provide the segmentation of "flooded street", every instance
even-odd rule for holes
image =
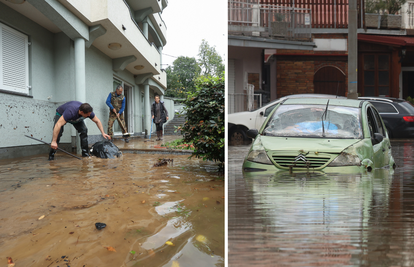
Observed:
[[[297,175],[259,175],[244,177],[240,169],[249,146],[229,147],[229,213],[228,218],[229,266],[376,266],[414,266],[414,144],[413,140],[403,141],[393,140],[392,153],[398,166],[396,170],[382,169],[356,175],[327,174]]]
[[[214,164],[195,159],[188,159],[188,155],[168,155],[124,153],[120,159],[100,159],[95,157],[79,160],[61,154],[55,161],[48,161],[46,155],[0,161],[0,201],[1,205],[0,222],[0,254],[2,258],[11,257],[17,266],[72,266],[174,266],[224,266],[224,219],[225,209],[223,176],[218,173]],[[174,162],[162,167],[152,167],[161,158],[171,158]],[[107,226],[100,230],[95,227],[95,223],[103,223]]]

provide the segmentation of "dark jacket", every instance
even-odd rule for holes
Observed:
[[[163,101],[160,101],[160,117],[161,117],[160,121],[161,123],[165,123],[166,121],[166,117],[168,117],[168,112]],[[156,108],[155,107],[156,103],[155,100],[152,104],[151,111],[151,116],[154,116],[153,122],[156,123],[156,122],[159,118],[156,116],[155,112]]]

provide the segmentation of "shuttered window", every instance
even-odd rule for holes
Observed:
[[[28,36],[21,33],[5,25],[0,23],[0,89],[18,93],[29,94],[29,85],[28,62]]]

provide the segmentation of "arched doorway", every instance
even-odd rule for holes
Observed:
[[[341,70],[336,67],[330,66],[320,68],[315,74],[314,77],[314,93],[325,94],[330,94],[334,95],[345,96],[345,74]]]

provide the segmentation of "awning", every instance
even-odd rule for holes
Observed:
[[[376,35],[358,34],[358,41],[362,41],[380,44],[394,46],[402,47],[403,46],[414,46],[414,37],[400,36],[390,36]]]

